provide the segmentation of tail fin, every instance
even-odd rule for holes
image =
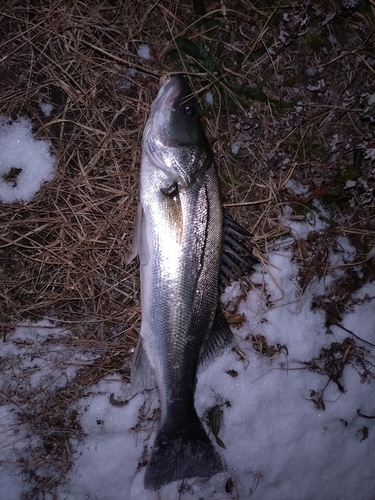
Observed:
[[[223,470],[223,463],[213,444],[207,435],[196,413],[195,417],[187,429],[177,431],[166,424],[160,428],[156,437],[153,451],[146,470],[144,482],[146,489],[155,490],[168,483],[181,479],[199,476],[200,477],[210,477]]]

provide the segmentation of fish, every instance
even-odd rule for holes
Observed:
[[[143,135],[139,188],[139,202],[134,226],[133,249],[128,262],[139,256],[141,291],[141,328],[131,373],[133,393],[157,385],[161,407],[160,420],[152,451],[145,470],[144,484],[146,489],[157,490],[164,485],[177,480],[194,477],[210,477],[225,470],[224,462],[204,428],[195,409],[194,398],[198,369],[233,341],[233,336],[219,302],[220,283],[226,283],[237,274],[230,271],[241,265],[246,269],[257,260],[250,253],[237,250],[246,248],[243,241],[248,235],[223,210],[213,153],[201,122],[196,102],[183,76],[174,75],[162,85],[152,105]],[[226,271],[222,270],[222,260]]]

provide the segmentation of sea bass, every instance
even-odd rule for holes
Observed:
[[[145,472],[145,488],[155,490],[172,481],[196,476],[209,477],[223,470],[223,462],[198,417],[194,405],[194,396],[198,365],[231,340],[231,332],[219,305],[219,279],[223,232],[223,213],[213,155],[188,86],[182,76],[172,76],[161,88],[153,104],[144,132],[140,179],[140,198],[133,239],[133,252],[128,261],[138,254],[140,259],[142,323],[132,371],[132,386],[139,390],[157,385],[161,404],[161,418],[152,453]],[[232,264],[231,244],[240,233],[231,218],[228,228],[227,256]]]

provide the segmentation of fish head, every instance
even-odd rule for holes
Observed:
[[[194,181],[201,171],[208,168],[212,163],[212,151],[207,139],[199,114],[196,101],[191,97],[191,90],[182,76],[176,75],[166,81],[160,89],[151,109],[150,115],[144,131],[143,141],[145,150],[155,167],[163,170],[169,182],[174,182],[183,187],[189,186]]]

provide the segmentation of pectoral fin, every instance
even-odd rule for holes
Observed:
[[[127,262],[128,264],[131,263],[134,258],[139,255],[141,264],[147,264],[149,260],[149,247],[147,239],[146,228],[145,220],[141,203],[138,204],[138,205],[134,228],[132,246],[133,251],[128,255]]]

